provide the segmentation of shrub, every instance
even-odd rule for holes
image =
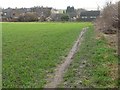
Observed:
[[[64,14],[61,18],[62,21],[68,21],[69,20],[69,16],[66,14]]]
[[[110,1],[109,4],[108,2],[102,11],[100,16],[96,21],[97,26],[99,30],[103,31],[103,32],[108,34],[111,33],[109,34],[116,33],[117,32],[118,24],[118,19],[119,21],[118,14],[118,3],[114,4],[113,5]]]

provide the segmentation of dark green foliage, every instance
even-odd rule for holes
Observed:
[[[66,14],[64,14],[61,18],[62,21],[68,21],[69,20],[69,16]]]

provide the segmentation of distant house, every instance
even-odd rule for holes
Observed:
[[[32,12],[36,12],[39,18],[44,16],[46,18],[50,16],[51,14],[51,9],[53,8],[49,7],[35,7],[31,8]]]
[[[96,19],[100,14],[100,11],[84,11],[86,12],[81,12],[80,17],[80,21],[92,21]]]
[[[51,14],[58,14],[60,12],[56,9],[51,9]]]
[[[13,8],[8,8],[6,9],[2,9],[2,20],[5,21],[13,21],[19,17],[21,13],[22,14],[28,12],[26,8],[22,8],[18,9],[19,8],[11,9]]]
[[[69,16],[71,22],[72,20],[73,22],[74,18],[76,18],[77,14],[76,9],[75,11],[74,7],[72,7],[68,6],[66,10],[66,12]]]
[[[2,12],[2,17],[5,18],[11,18],[13,14],[12,11],[12,9],[10,8],[6,9],[3,9]]]
[[[51,12],[51,14],[62,14],[66,11],[65,10],[59,9],[53,9],[52,7]]]
[[[2,14],[3,16],[2,8],[0,8],[0,23],[2,20]]]
[[[82,8],[76,9],[72,6],[73,7],[68,6],[66,10],[66,15],[67,13],[70,19],[68,20],[71,21],[75,21],[79,19],[80,17],[81,12],[85,12],[86,10]]]
[[[51,14],[51,9],[53,8],[49,7],[35,7],[31,8],[17,8],[13,9],[13,8],[2,9],[2,12],[0,13],[2,17],[2,20],[7,21],[12,21],[14,18],[14,20],[19,18],[19,16],[25,14],[26,13],[30,13],[28,12],[32,13],[36,13],[39,20],[39,18],[44,18],[42,17],[46,18],[50,16]]]
[[[61,21],[61,17],[65,14],[65,10],[61,9],[53,9],[52,8],[50,17],[52,21]]]
[[[19,18],[20,15],[24,13],[31,12],[31,10],[27,8],[19,8],[21,9],[15,8],[17,9],[12,9],[12,13],[11,18]]]
[[[76,9],[77,17],[78,19],[80,16],[81,12],[83,12],[88,11],[82,8],[78,8],[80,9]]]

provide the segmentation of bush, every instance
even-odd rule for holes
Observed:
[[[69,20],[69,16],[66,14],[64,14],[61,18],[62,21],[68,21]]]
[[[109,3],[107,3],[103,10],[102,9],[101,15],[96,21],[97,26],[99,29],[100,30],[104,32],[105,33],[109,34],[110,32],[110,34],[115,33],[117,32],[118,24],[118,19],[119,21],[118,16],[118,3],[114,4],[113,5],[110,1]]]

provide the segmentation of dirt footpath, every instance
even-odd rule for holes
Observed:
[[[75,53],[76,53],[83,39],[84,34],[87,30],[87,28],[83,28],[83,29],[80,34],[78,38],[70,51],[62,64],[58,65],[58,67],[57,67],[53,78],[50,82],[45,85],[45,88],[56,88],[60,83],[63,79],[64,74],[67,69],[72,61]]]

